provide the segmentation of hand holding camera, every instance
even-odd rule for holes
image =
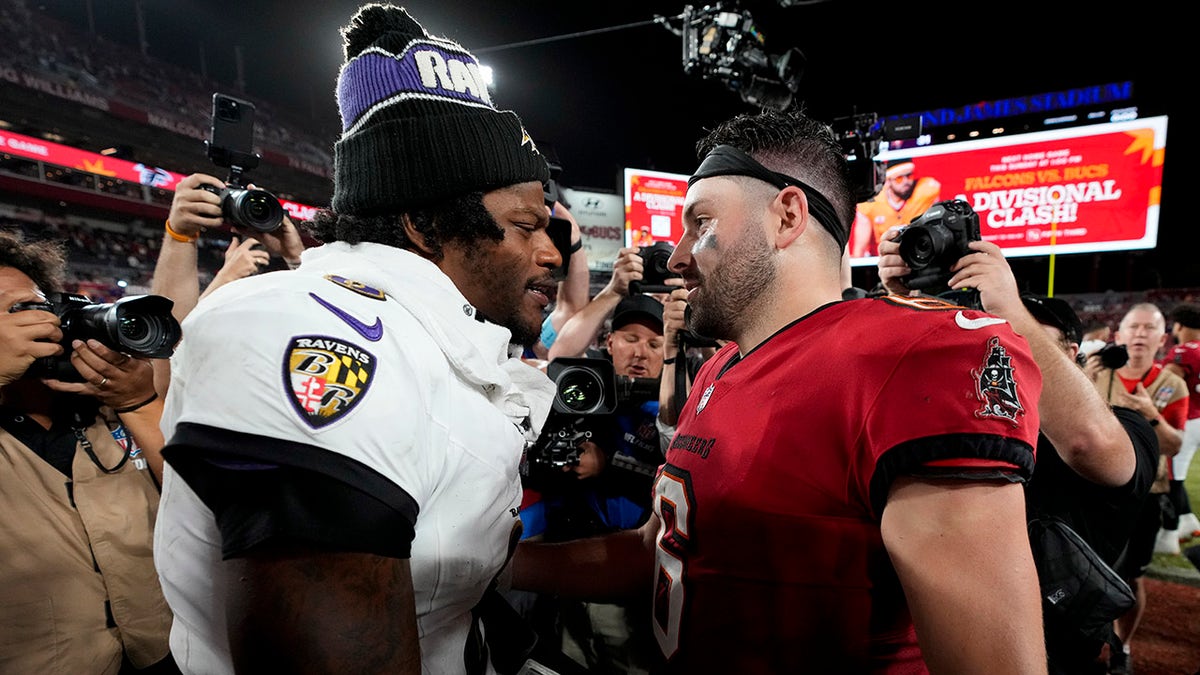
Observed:
[[[27,369],[36,376],[68,382],[82,382],[85,374],[76,367],[75,344],[94,342],[108,350],[145,358],[169,358],[181,336],[181,328],[171,313],[173,302],[166,297],[154,295],[129,296],[112,303],[93,304],[86,296],[67,293],[51,293],[43,300],[18,302],[10,306],[9,314],[21,314],[33,310],[33,321],[48,321],[39,315],[49,314],[55,318],[54,329],[41,339],[57,339],[56,348],[37,359]],[[23,317],[7,321],[18,323],[25,321]],[[99,386],[103,376],[92,382]]]
[[[130,356],[108,348],[95,339],[85,341],[73,340],[70,361],[81,381],[67,381],[51,378],[43,380],[46,386],[56,391],[94,397],[101,403],[117,410],[136,409],[155,398],[153,367],[147,359]]]
[[[667,284],[667,279],[680,278],[680,275],[671,272],[669,268],[669,260],[674,251],[674,247],[667,242],[660,241],[648,246],[638,248],[638,255],[642,262],[642,277],[630,284],[630,293],[670,293],[677,285]]]
[[[946,290],[953,274],[951,268],[960,258],[972,252],[970,242],[982,241],[978,216],[966,201],[960,200],[948,200],[936,203],[908,225],[900,229],[899,235],[896,240],[900,257],[911,271],[902,281],[908,289],[940,293]]]
[[[42,302],[42,298],[30,290],[22,291],[0,290],[0,307],[4,311],[0,316],[0,388],[20,379],[38,360],[59,356],[63,350],[59,342],[62,338],[58,317],[51,312],[42,310],[12,312],[13,305]]]
[[[612,275],[606,289],[621,297],[627,297],[633,293],[633,282],[638,281],[642,278],[644,263],[637,247],[623,247],[618,251],[618,255],[614,263]]]
[[[194,173],[179,181],[171,204],[168,220],[172,230],[183,237],[197,238],[203,229],[220,227],[223,222],[220,197],[213,192],[213,186],[223,185],[219,178],[203,173]]]

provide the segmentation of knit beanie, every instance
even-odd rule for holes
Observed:
[[[401,7],[384,4],[367,4],[360,8],[342,32],[346,61],[339,75],[337,93],[344,133],[335,145],[333,211],[343,214],[364,215],[403,211],[474,191],[482,192],[529,181],[545,183],[550,179],[548,165],[514,111],[498,111],[492,103],[475,57],[454,41],[432,36]]]

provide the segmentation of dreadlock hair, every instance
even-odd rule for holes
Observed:
[[[44,240],[27,241],[22,232],[6,229],[0,231],[0,267],[8,267],[18,270],[32,279],[40,291],[46,293],[61,290],[66,269],[65,247],[62,241]]]
[[[425,245],[432,253],[435,262],[440,261],[444,254],[444,245],[453,242],[468,245],[484,240],[498,242],[504,239],[504,232],[484,205],[482,192],[473,192],[406,212],[363,215],[338,214],[330,210],[320,210],[305,226],[311,235],[322,242],[342,241],[351,244],[370,242],[414,251],[419,249],[405,233],[403,218],[406,214],[414,228],[423,235]]]
[[[765,109],[760,113],[742,113],[720,124],[697,143],[697,157],[702,160],[717,145],[730,145],[747,153],[769,168],[802,180],[820,192],[835,209],[839,223],[824,224],[829,227],[841,227],[844,234],[854,219],[856,207],[844,152],[831,127],[807,116],[800,110],[783,112]]]

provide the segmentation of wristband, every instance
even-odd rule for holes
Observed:
[[[284,259],[284,263],[285,263],[289,270],[295,270],[302,264],[298,261],[294,262]]]
[[[176,241],[183,243],[195,243],[199,237],[194,236],[188,237],[177,232],[172,228],[169,219],[165,223],[165,230],[168,236],[169,236]]]
[[[578,251],[582,248],[583,244],[582,239],[570,245],[569,253],[572,254]]]
[[[664,358],[662,362],[665,365],[667,365],[675,363],[677,357],[671,357],[669,358]]]
[[[123,408],[114,409],[114,413],[122,414],[135,411],[155,401],[158,397],[157,391],[151,397],[137,404]]]

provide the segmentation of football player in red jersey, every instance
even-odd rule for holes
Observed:
[[[703,160],[689,182],[683,233],[669,266],[685,278],[694,332],[730,341],[698,373],[655,485],[655,516],[639,531],[557,545],[521,545],[514,562],[514,585],[532,590],[578,595],[654,593],[654,630],[670,672],[1046,673],[1036,572],[1029,549],[1022,486],[1033,470],[1041,376],[1025,341],[1002,319],[936,299],[876,298],[842,301],[841,259],[855,210],[840,148],[827,126],[794,112],[739,115],[718,127],[698,147]]]

